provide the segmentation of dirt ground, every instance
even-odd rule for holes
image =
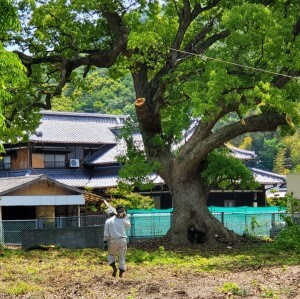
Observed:
[[[120,298],[124,299],[143,298],[195,298],[278,298],[300,298],[300,266],[290,266],[282,268],[265,268],[254,270],[231,272],[198,272],[193,269],[193,272],[176,270],[158,266],[154,268],[145,267],[141,269],[140,266],[127,270],[125,278],[110,278],[110,268],[105,267],[105,271],[94,275],[87,280],[71,277],[53,276],[49,282],[51,285],[51,291],[43,294],[15,296],[2,295],[0,298],[45,298],[49,299],[66,298]],[[239,286],[240,290],[236,292],[229,291],[224,290],[224,283],[235,283]]]
[[[175,255],[174,260],[177,264],[173,264],[172,251],[165,251],[158,253],[150,246],[147,250],[141,251],[133,249],[129,251],[127,270],[123,278],[112,278],[111,270],[106,261],[106,252],[98,250],[73,250],[55,249],[45,252],[37,250],[27,252],[17,251],[11,251],[0,257],[0,299],[16,298],[49,299],[106,299],[110,298],[127,299],[147,298],[151,299],[208,298],[291,298],[300,299],[300,254],[271,252],[253,244],[245,249],[232,252],[233,249],[222,248],[211,255],[205,247],[200,248],[202,253],[198,255],[200,249],[195,249],[190,253]],[[133,258],[137,259],[142,254],[150,254],[159,260],[146,260],[142,262],[134,262]],[[22,282],[37,289],[21,291]],[[13,287],[19,283],[18,294]]]

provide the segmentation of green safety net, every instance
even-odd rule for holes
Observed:
[[[171,213],[173,212],[173,208],[169,208],[171,209],[149,209],[145,210],[137,209],[132,209],[127,211],[128,214],[146,214],[167,213]]]
[[[262,213],[274,213],[283,212],[286,210],[283,208],[275,206],[261,207],[251,207],[247,206],[237,207],[225,207],[211,206],[207,208],[209,209],[209,211],[213,213],[247,213],[251,214]],[[171,213],[173,212],[173,208],[169,208],[171,209],[154,209],[142,210],[136,209],[128,210],[127,213],[130,214],[148,214],[167,213]]]
[[[257,236],[269,236],[272,228],[278,225],[284,225],[284,221],[281,216],[285,211],[285,210],[279,207],[250,207],[246,206],[240,207],[222,207],[210,206],[209,209],[213,215],[229,229],[242,236],[245,233]],[[146,238],[162,236],[166,235],[171,225],[173,209],[159,209],[139,210],[128,210],[128,215],[132,224],[130,230],[128,230],[128,236],[138,238]]]

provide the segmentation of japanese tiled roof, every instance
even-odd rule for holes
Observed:
[[[255,181],[263,185],[273,185],[284,184],[286,181],[286,176],[267,171],[262,170],[257,168],[248,168],[252,171]]]
[[[47,177],[58,182],[71,187],[84,188],[93,188],[98,189],[113,187],[117,186],[118,178],[118,173],[121,166],[109,166],[107,167],[100,167],[92,170],[78,169],[57,169],[53,170],[47,169],[42,169],[30,170],[33,175],[28,177],[38,177],[38,174],[43,174]],[[252,172],[256,181],[263,185],[273,185],[284,184],[286,181],[286,176],[255,168],[249,168]],[[0,191],[7,185],[12,184],[16,176],[17,177],[18,183],[28,180],[28,178],[24,176],[26,172],[15,171],[9,172],[0,172],[0,176],[5,177],[5,178],[0,179]],[[153,175],[148,178],[155,184],[164,184],[164,183],[161,177],[157,175]],[[10,177],[6,177],[9,173]]]
[[[31,176],[37,177],[42,174],[46,177],[68,186],[72,187],[83,188],[106,188],[113,187],[117,186],[118,178],[118,173],[120,169],[120,166],[111,166],[107,167],[100,167],[92,170],[84,169],[34,169],[30,170]],[[12,171],[8,172],[0,172],[0,176],[5,177],[4,179],[8,180],[8,181],[21,178],[19,179],[23,179],[26,172],[18,171]],[[153,175],[148,178],[154,183],[157,184],[163,184],[163,180],[157,175]]]
[[[126,145],[124,141],[119,139],[118,144],[112,145],[108,145],[102,148],[98,151],[93,154],[90,158],[86,160],[86,164],[97,165],[117,163],[117,157],[121,155],[126,154]],[[243,150],[226,144],[226,147],[229,149],[231,156],[241,160],[252,160],[256,159],[256,155],[254,151]],[[134,137],[135,144],[141,149],[143,149],[142,138],[140,134],[135,134]]]
[[[242,160],[252,160],[256,158],[257,156],[254,151],[250,151],[241,149],[233,146],[231,145],[226,144],[226,146],[230,151],[231,155],[236,158]]]
[[[93,113],[78,113],[64,112],[42,111],[42,116],[40,124],[35,133],[30,136],[30,141],[34,142],[53,143],[84,144],[115,144],[117,143],[115,134],[113,133],[111,129],[122,124],[127,116],[121,115],[108,115]]]
[[[99,165],[117,163],[117,158],[118,156],[126,154],[127,148],[125,141],[123,139],[119,139],[117,144],[115,145],[107,146],[102,148],[98,151],[96,152],[88,159],[86,161],[87,164],[95,165]],[[143,146],[141,134],[137,133],[133,134],[133,139],[135,143],[135,144],[139,149],[143,150]]]
[[[30,171],[33,175],[44,174],[48,177],[61,183],[73,187],[80,187],[103,188],[112,187],[117,185],[119,166],[104,166],[105,164],[117,164],[117,156],[126,152],[126,145],[124,140],[118,140],[113,132],[122,126],[126,117],[122,115],[108,115],[89,113],[77,113],[63,112],[43,111],[41,123],[35,134],[31,136],[30,140],[36,142],[48,142],[76,144],[80,143],[99,144],[99,150],[85,160],[85,164],[92,165],[98,168],[90,169],[35,169]],[[274,173],[265,171],[255,168],[251,168],[257,183],[269,185],[285,183],[285,177]],[[243,150],[227,145],[233,156],[245,160],[253,160],[256,156],[254,152]],[[28,172],[20,171],[0,171],[0,177],[7,176],[23,176]],[[141,134],[137,133],[132,136],[140,149],[143,149]],[[163,184],[163,180],[158,176],[153,176],[154,183],[159,184]],[[189,138],[193,130],[189,130],[185,136],[183,143]]]

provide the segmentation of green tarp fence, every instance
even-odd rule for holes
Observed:
[[[275,206],[265,207],[251,207],[247,206],[237,207],[225,207],[212,206],[208,207],[209,211],[213,213],[219,213],[223,212],[228,213],[276,213],[280,212],[285,211],[285,209],[280,207]],[[173,208],[169,208],[171,209],[150,209],[146,210],[136,209],[132,209],[127,211],[128,214],[143,214],[164,213],[171,213],[173,212]]]
[[[234,231],[236,233],[242,235],[246,233],[258,236],[269,236],[271,228],[277,225],[282,225],[283,221],[281,215],[286,211],[279,207],[221,207],[211,206],[209,209],[211,213],[229,229]],[[154,209],[149,210],[128,210],[128,216],[130,219],[132,225],[130,231],[128,231],[129,236],[136,238],[146,238],[164,236],[168,231],[171,225],[173,209],[166,209],[162,210]]]

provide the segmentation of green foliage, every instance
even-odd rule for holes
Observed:
[[[219,291],[223,293],[228,294],[245,297],[246,295],[247,297],[247,292],[246,290],[239,287],[239,285],[233,282],[225,282],[222,287],[218,289]]]
[[[286,209],[287,212],[291,213],[300,212],[300,201],[297,199],[291,194],[287,193],[286,196],[285,196],[281,198],[269,198],[268,200],[268,204],[271,206],[278,206]]]
[[[113,79],[105,69],[94,69],[89,73],[85,79],[82,78],[83,70],[78,71],[75,77],[73,77],[72,82],[65,87],[62,96],[54,98],[52,108],[54,110],[61,111],[92,112],[114,114],[133,114],[133,103],[135,98],[132,80],[130,75],[128,73],[121,78]]]
[[[276,238],[274,242],[274,248],[278,250],[287,251],[294,251],[299,254],[300,254],[300,225],[291,225],[286,228],[286,229],[282,230],[278,236]]]
[[[285,148],[281,148],[278,152],[274,161],[274,164],[273,171],[280,174],[286,174],[288,172],[286,168],[285,167],[286,161],[285,163],[285,159],[286,149]]]
[[[25,281],[17,281],[12,283],[8,286],[7,286],[5,290],[1,290],[1,286],[0,288],[0,292],[3,291],[8,294],[11,295],[22,295],[30,293],[37,293],[42,290],[41,289],[41,288],[34,285]]]
[[[119,180],[118,184],[121,189],[133,190],[135,186],[142,190],[150,189],[156,185],[152,182],[156,177],[155,173],[157,172],[160,166],[159,162],[155,160],[153,161],[149,161],[143,149],[142,142],[135,133],[136,128],[134,123],[132,119],[128,119],[125,125],[121,131],[121,135],[125,142],[126,146],[126,152],[118,156],[118,161],[122,166],[119,172]]]
[[[256,217],[255,216],[251,216],[250,227],[250,228],[247,226],[246,225],[244,235],[250,237],[250,238],[253,237],[255,238],[256,235],[255,230],[257,228],[261,226],[262,225],[258,222]]]
[[[32,132],[37,125],[40,117],[34,113],[37,109],[28,108],[32,100],[29,96],[30,85],[26,73],[26,69],[16,54],[5,49],[1,41],[0,43],[0,139],[2,142],[0,146],[0,150],[3,150],[2,143],[9,142],[15,142],[21,138],[26,138],[28,134]],[[0,36],[1,40],[7,38],[8,32],[12,32],[15,30],[19,29],[19,23],[17,17],[17,11],[11,0],[0,0]]]
[[[151,197],[147,196],[144,196],[138,193],[130,192],[126,191],[128,190],[123,190],[119,188],[111,188],[106,191],[106,194],[110,195],[111,199],[111,203],[115,206],[120,205],[124,206],[127,210],[130,209],[150,209],[154,208],[154,201]]]
[[[283,141],[287,148],[287,155],[288,165],[287,165],[291,171],[292,172],[300,172],[300,131],[298,130],[293,136],[287,137],[284,138]]]
[[[210,153],[206,161],[206,166],[204,170],[201,174],[202,178],[206,181],[207,186],[212,187],[218,187],[224,189],[235,189],[236,187],[246,189],[255,189],[258,185],[255,181],[252,174],[248,168],[239,160],[230,156],[229,152],[226,150],[216,150]]]
[[[245,136],[243,141],[241,145],[240,144],[239,148],[247,150],[251,149],[252,141],[253,141],[251,137],[252,136]]]
[[[278,296],[278,292],[275,291],[271,289],[266,287],[262,287],[261,291],[262,289],[262,292],[261,297],[264,298],[272,298],[279,299],[280,297]]]
[[[13,6],[13,2],[10,0],[0,0],[0,37],[6,36],[7,35],[7,31],[14,29],[18,29],[19,21],[18,23],[17,13],[17,9]]]

